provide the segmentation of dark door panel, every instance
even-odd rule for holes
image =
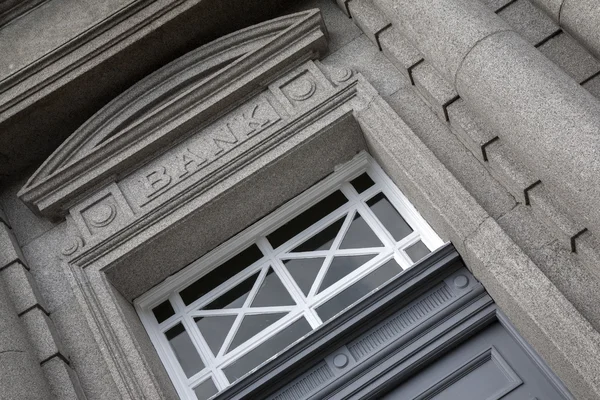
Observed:
[[[512,400],[528,400],[536,398],[547,400],[560,400],[565,399],[534,361],[499,322],[495,322],[457,347],[442,356],[385,395],[383,400],[495,400],[499,399]]]

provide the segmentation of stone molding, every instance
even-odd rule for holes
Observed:
[[[193,130],[219,117],[223,110],[229,110],[243,98],[260,89],[264,81],[307,59],[314,58],[326,50],[325,32],[318,10],[312,10],[272,20],[237,32],[215,41],[177,60],[141,81],[109,104],[67,139],[51,157],[36,172],[18,195],[35,210],[52,217],[63,216],[74,199],[85,197],[85,190],[110,180],[112,176],[143,162],[149,154],[160,151],[164,146],[182,139]]]
[[[26,13],[30,10],[48,0],[7,0],[0,3],[0,29],[5,25],[18,18],[22,15]]]

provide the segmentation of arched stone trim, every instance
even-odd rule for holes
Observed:
[[[35,173],[18,195],[35,210],[47,216],[63,217],[72,201],[82,197],[88,188],[93,187],[141,162],[167,145],[190,135],[190,131],[217,118],[244,98],[260,89],[264,82],[307,59],[315,58],[326,50],[325,30],[317,9],[275,19],[231,34],[204,46],[171,63],[138,83],[114,100],[89,120],[60,146]]]

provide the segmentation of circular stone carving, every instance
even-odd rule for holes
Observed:
[[[346,354],[339,354],[334,357],[333,362],[334,366],[341,369],[348,365],[349,360]]]
[[[461,289],[467,287],[469,281],[467,277],[463,275],[459,275],[454,278],[454,284],[456,287]]]
[[[342,68],[340,68],[335,70],[332,75],[334,75],[332,77],[335,82],[340,83],[344,82],[348,80],[352,77],[353,73],[351,69],[346,67]]]
[[[303,78],[295,81],[289,87],[289,96],[294,100],[298,101],[302,101],[307,99],[313,95],[316,90],[316,85],[311,79],[307,78]]]
[[[103,204],[94,208],[91,214],[90,219],[90,223],[95,227],[103,227],[111,223],[114,219],[116,215],[116,207],[112,204]]]
[[[62,249],[61,252],[64,256],[69,256],[75,253],[79,248],[83,247],[84,243],[82,238],[78,236],[75,236],[70,239],[65,248]]]

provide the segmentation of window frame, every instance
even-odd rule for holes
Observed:
[[[415,263],[398,249],[401,242],[406,248],[420,239],[432,252],[443,245],[443,241],[435,232],[369,154],[363,151],[348,162],[337,167],[333,173],[233,237],[134,300],[135,308],[181,399],[196,398],[192,389],[211,376],[211,372],[205,373],[191,382],[186,377],[170,349],[168,341],[164,337],[163,331],[170,328],[162,326],[159,330],[152,309],[193,282],[210,272],[249,246],[262,240],[267,235],[297,216],[366,171],[375,182],[375,186],[362,193],[360,197],[368,197],[380,192],[384,194],[414,231],[395,245],[392,256],[399,252],[405,259],[403,263],[399,263],[404,271]],[[180,322],[189,330],[180,314],[186,307],[180,299],[172,302],[176,315],[161,323],[173,326]],[[258,263],[263,264],[270,255],[266,254],[248,267],[241,275],[248,276],[254,274],[247,270]],[[287,319],[284,325],[289,325],[298,319],[304,317],[304,313],[299,313],[297,317]],[[312,230],[317,233],[322,227],[315,227],[316,223],[302,232],[306,234]],[[348,198],[347,209],[353,206],[352,199]],[[279,249],[289,245],[287,240]],[[199,351],[205,361],[207,356]],[[336,212],[342,216],[346,213],[340,213],[338,208]],[[331,217],[332,213],[319,221]],[[234,381],[226,386],[236,385]],[[259,246],[264,254],[264,246]],[[359,276],[367,276],[367,271]],[[214,382],[219,386],[224,382]],[[314,324],[309,321],[312,327],[314,332]],[[218,374],[212,372],[218,380]],[[368,272],[375,271],[372,267]],[[361,278],[355,277],[355,281]]]

